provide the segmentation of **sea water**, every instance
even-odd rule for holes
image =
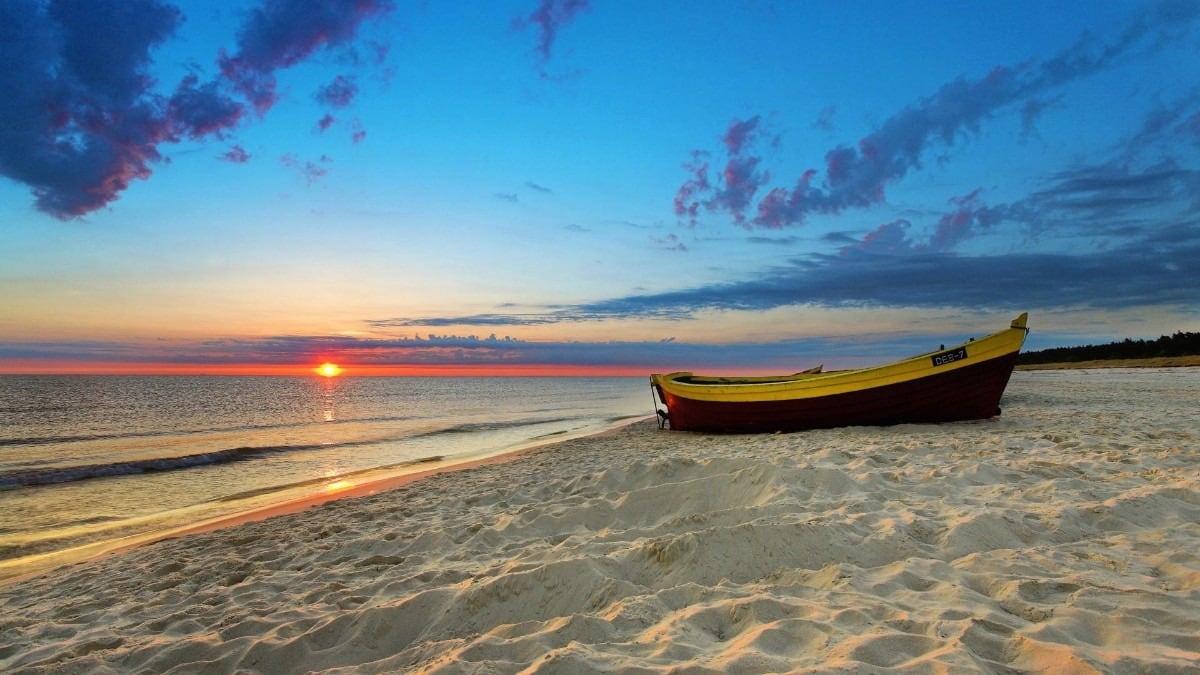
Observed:
[[[66,551],[99,549],[130,539],[401,474],[595,432],[654,413],[646,378],[293,377],[156,376],[0,376],[0,577],[26,570],[21,563]]]

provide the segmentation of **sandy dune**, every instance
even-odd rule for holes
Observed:
[[[300,513],[154,544],[0,587],[0,670],[69,672],[396,671],[474,672],[703,671],[1000,672],[1196,672],[1200,670],[1200,429],[1193,408],[1200,395],[1200,369],[1048,372],[1016,373],[999,419],[970,423],[828,430],[783,435],[719,436],[660,431],[648,420],[602,436],[549,446],[506,463],[442,474],[378,495],[328,503]]]

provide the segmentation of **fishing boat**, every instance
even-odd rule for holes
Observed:
[[[1018,353],[1028,332],[1027,313],[1020,314],[1008,328],[993,334],[884,365],[850,370],[824,371],[820,368],[776,377],[733,377],[697,375],[689,372],[650,375],[661,427],[677,430],[716,432],[775,432],[858,425],[889,425],[905,423],[933,423],[988,418],[1000,414],[999,402],[1015,366]]]

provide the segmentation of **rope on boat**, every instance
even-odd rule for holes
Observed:
[[[651,378],[650,383],[652,398],[652,406],[655,408],[658,419],[658,426],[660,430],[665,429],[669,421],[669,413],[668,411],[658,407],[659,399],[657,390],[653,382],[653,378]]]

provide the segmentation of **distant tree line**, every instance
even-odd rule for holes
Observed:
[[[1200,333],[1186,332],[1177,332],[1169,336],[1162,336],[1155,340],[1134,340],[1127,338],[1123,341],[1106,344],[1051,348],[1038,351],[1019,353],[1018,364],[1032,364],[1123,359],[1135,359],[1176,356],[1187,356],[1200,354]]]

